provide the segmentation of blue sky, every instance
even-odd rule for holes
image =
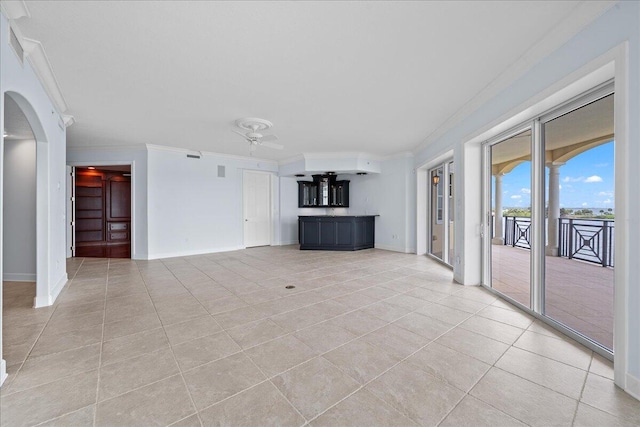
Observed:
[[[614,208],[614,145],[613,141],[589,150],[569,160],[560,169],[560,206],[567,208],[592,208],[603,209]],[[530,178],[531,168],[530,162],[525,162],[516,167],[512,172],[503,176],[503,207],[529,207],[531,184]]]

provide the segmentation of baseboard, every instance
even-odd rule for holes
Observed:
[[[27,282],[36,282],[36,274],[24,273],[3,273],[3,279],[4,281]]]
[[[279,243],[278,246],[282,246],[295,245],[299,244],[298,240],[293,240],[289,241],[284,241]]]
[[[626,387],[625,391],[630,395],[636,399],[640,401],[640,379],[628,373],[626,375]]]
[[[379,249],[391,251],[403,253],[413,253],[410,249],[400,246],[395,246],[379,244],[376,243],[375,246],[376,249]]]
[[[68,281],[68,276],[65,272],[58,282],[54,287],[51,292],[51,304],[53,304]]]
[[[0,386],[2,386],[2,385],[8,376],[6,369],[6,362],[4,359],[0,359]]]
[[[226,252],[240,250],[245,249],[245,246],[237,246],[235,247],[213,248],[198,250],[175,252],[162,253],[154,254],[150,254],[147,256],[147,260],[154,260],[159,259],[181,257],[199,255],[214,253],[222,252]]]

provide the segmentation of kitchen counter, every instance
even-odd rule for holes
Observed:
[[[299,241],[301,250],[315,250],[350,251],[373,248],[375,243],[375,219],[376,215],[299,215]]]

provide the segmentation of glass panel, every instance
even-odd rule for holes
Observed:
[[[431,213],[430,226],[431,233],[430,248],[430,254],[442,260],[443,258],[444,230],[444,209],[443,202],[444,172],[442,166],[430,172]]]
[[[319,204],[325,206],[329,205],[329,182],[328,178],[322,178],[319,183],[320,200]]]
[[[528,130],[490,147],[492,182],[491,201],[493,220],[493,231],[491,243],[491,287],[530,308],[530,288],[531,256],[530,251],[531,219],[531,131]]]
[[[546,170],[546,198],[547,216],[545,262],[545,315],[567,326],[609,349],[613,346],[614,237],[615,219],[614,192],[614,146],[613,137],[614,125],[613,94],[546,123],[543,128],[545,144]]]
[[[448,241],[449,245],[449,252],[448,263],[452,265],[454,264],[454,221],[455,216],[454,203],[454,185],[453,162],[450,162],[448,166],[449,178],[448,187],[449,185],[448,196],[448,210],[449,232],[449,237]]]

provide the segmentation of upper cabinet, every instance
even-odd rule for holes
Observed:
[[[313,181],[298,181],[299,191],[299,207],[349,207],[349,180],[343,180],[338,181],[336,175],[313,175]]]

